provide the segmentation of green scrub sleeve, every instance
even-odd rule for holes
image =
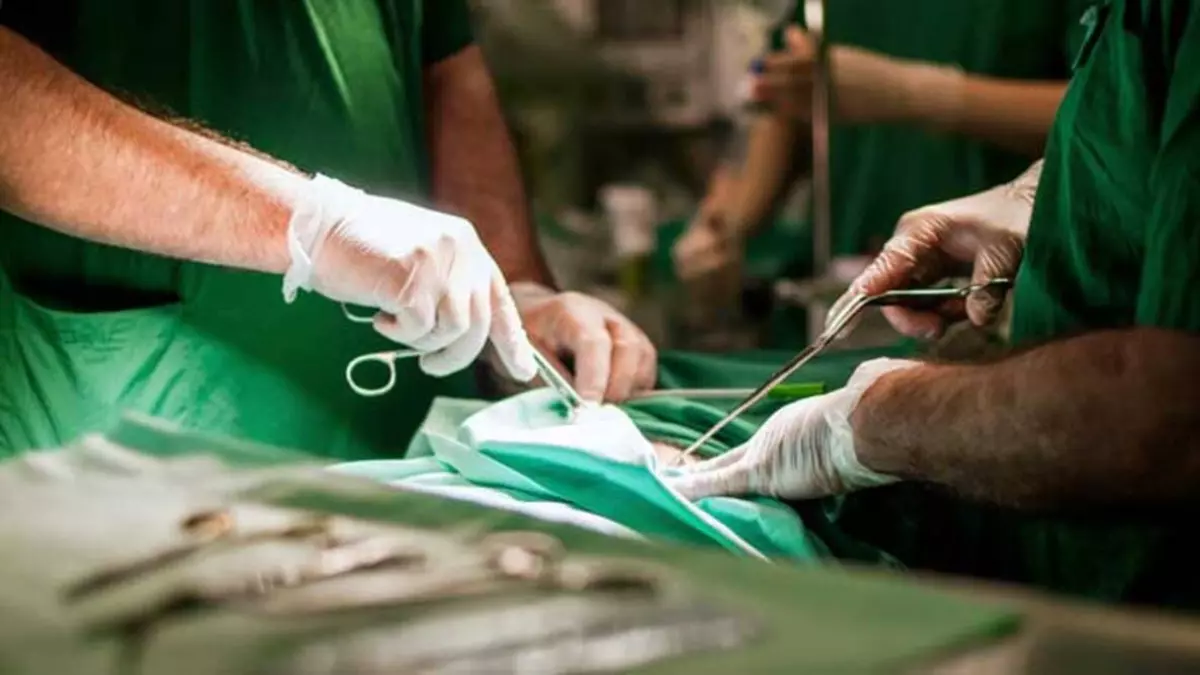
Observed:
[[[1190,2],[1190,8],[1178,11],[1163,25],[1173,27],[1162,42],[1163,70],[1169,78],[1160,130],[1160,148],[1151,173],[1149,183],[1153,198],[1145,245],[1146,250],[1137,307],[1137,323],[1141,325],[1200,332],[1200,173],[1200,7]],[[1171,3],[1177,10],[1185,3]]]
[[[455,54],[470,45],[474,41],[470,17],[470,11],[465,0],[423,0],[424,13],[422,58],[426,65],[435,63]]]

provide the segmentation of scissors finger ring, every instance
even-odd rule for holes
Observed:
[[[374,397],[384,395],[393,389],[397,380],[397,372],[395,363],[399,360],[418,356],[422,353],[415,350],[395,350],[397,351],[380,352],[362,355],[351,360],[347,365],[345,374],[348,385],[356,394],[366,397]],[[363,364],[372,362],[382,364],[386,369],[388,374],[387,379],[382,385],[375,387],[364,387],[355,380],[354,370]]]

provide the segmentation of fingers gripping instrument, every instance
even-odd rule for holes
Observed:
[[[726,426],[762,400],[798,370],[840,337],[843,332],[864,309],[870,306],[901,306],[917,309],[933,309],[950,299],[965,298],[974,293],[986,289],[1010,289],[1013,282],[1007,278],[996,278],[970,285],[934,288],[898,289],[874,295],[860,294],[842,310],[830,316],[825,328],[813,342],[794,357],[687,448],[675,459],[677,463],[690,456],[712,439]]]
[[[413,349],[402,349],[365,354],[355,358],[347,364],[345,375],[348,385],[356,394],[366,397],[379,397],[389,392],[395,387],[397,380],[396,361],[419,357],[423,353]],[[546,384],[553,389],[566,404],[570,415],[589,405],[569,382],[539,350],[534,349],[533,353],[538,373]],[[373,387],[361,384],[355,377],[355,372],[361,365],[375,363],[386,367],[387,378],[383,384]],[[348,306],[343,305],[343,313],[348,320],[354,323],[372,323],[375,316],[364,316],[353,313]]]

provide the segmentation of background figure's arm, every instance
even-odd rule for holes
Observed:
[[[433,196],[438,207],[459,214],[475,224],[480,237],[496,260],[508,281],[531,281],[550,286],[554,284],[538,244],[514,147],[483,54],[477,46],[470,46],[426,68],[425,87],[427,134],[431,155]]]
[[[1200,489],[1200,337],[1190,333],[1149,328],[1090,334],[1045,345],[988,365],[927,365],[886,375],[866,392],[852,417],[857,456],[865,466],[885,474],[942,485],[969,497],[1012,506],[1036,508],[1160,505],[1195,501]]]
[[[0,26],[0,194],[0,207],[62,232],[90,240],[173,257],[283,274],[290,262],[285,234],[294,203],[306,187],[307,179],[292,170],[234,146],[156,119],[118,101],[70,72],[17,34]]]
[[[947,73],[929,76],[928,80],[918,73],[909,84],[908,102],[902,121],[928,126],[936,130],[985,141],[1005,149],[1035,157],[1042,155],[1049,131],[1066,89],[1066,81],[1031,81],[1009,80],[971,74],[961,75]],[[938,76],[962,78],[958,86],[949,85],[943,90],[936,89]]]
[[[724,201],[721,207],[728,225],[744,237],[755,233],[767,222],[787,194],[794,181],[809,165],[809,160],[800,149],[807,146],[801,141],[797,124],[781,115],[762,115],[752,124],[747,141],[743,166],[734,171],[735,178],[724,192]]]

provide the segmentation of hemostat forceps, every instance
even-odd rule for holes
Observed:
[[[1011,288],[1012,280],[1005,278],[995,278],[983,282],[957,287],[902,289],[889,291],[875,295],[858,294],[844,308],[830,316],[825,328],[817,338],[755,390],[737,406],[693,443],[677,458],[676,463],[693,454],[726,426],[768,395],[801,367],[839,338],[863,309],[869,306],[898,306],[935,309],[949,299],[969,297],[972,293],[989,288]]]
[[[354,392],[365,397],[376,397],[386,394],[394,388],[397,378],[396,362],[405,359],[419,357],[423,352],[413,349],[400,349],[366,354],[355,358],[348,363],[345,372],[347,383]],[[567,404],[570,416],[576,411],[591,404],[582,398],[568,380],[561,375],[550,361],[538,350],[534,347],[533,352],[538,373],[548,386]],[[354,371],[361,365],[372,362],[381,364],[386,368],[388,375],[387,380],[379,387],[364,387],[355,380]],[[343,305],[343,312],[347,319],[354,323],[373,323],[374,317],[354,314],[347,306]]]

